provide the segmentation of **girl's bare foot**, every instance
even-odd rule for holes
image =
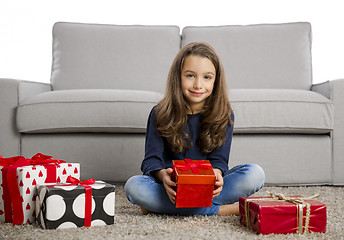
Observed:
[[[140,206],[141,210],[144,215],[146,215],[152,212]]]
[[[218,214],[220,216],[237,215],[239,215],[239,204],[237,203],[233,203],[235,204],[229,204],[223,205],[221,206],[219,211]]]

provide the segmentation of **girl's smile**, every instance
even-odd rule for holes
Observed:
[[[205,93],[203,92],[198,92],[190,91],[191,94],[199,97],[200,96],[201,96]]]
[[[209,97],[212,93],[214,85],[216,75],[216,71],[214,66],[212,62],[207,58],[196,55],[190,55],[185,58],[183,68],[182,66],[181,81],[181,85],[183,94],[186,99],[191,107],[191,113],[198,113],[202,108],[204,104],[205,99]]]

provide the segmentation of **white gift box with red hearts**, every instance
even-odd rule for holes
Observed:
[[[23,223],[35,223],[36,214],[35,210],[36,202],[36,184],[43,184],[49,182],[62,183],[66,182],[67,177],[70,176],[80,179],[80,164],[76,163],[61,163],[59,164],[31,165],[17,168],[17,181],[21,197],[22,205],[23,209],[24,219]],[[3,187],[0,188],[0,222],[5,222],[5,211],[3,191]],[[2,171],[1,172],[2,167],[0,165],[0,186],[2,186],[3,182]]]

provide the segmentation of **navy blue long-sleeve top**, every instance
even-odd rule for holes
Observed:
[[[147,125],[145,147],[145,157],[141,165],[142,172],[146,175],[152,175],[153,172],[171,167],[172,167],[172,160],[182,160],[186,158],[194,160],[209,160],[213,167],[220,169],[224,174],[228,169],[229,157],[233,133],[233,124],[228,123],[228,126],[226,135],[226,140],[222,146],[208,154],[201,151],[198,145],[198,139],[200,131],[200,113],[196,114],[189,114],[188,116],[189,120],[186,125],[184,130],[189,134],[192,139],[192,147],[180,153],[176,153],[171,150],[166,138],[165,138],[160,135],[156,125],[156,119],[153,108],[150,113]],[[234,123],[234,115],[232,111],[231,117]]]

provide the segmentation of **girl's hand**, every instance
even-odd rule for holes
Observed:
[[[219,169],[213,169],[215,174],[216,178],[213,194],[213,197],[219,196],[222,190],[223,182],[222,171]]]
[[[176,201],[176,193],[173,188],[174,187],[176,186],[176,183],[172,181],[171,176],[173,170],[171,169],[173,168],[169,168],[167,169],[162,169],[156,173],[156,177],[162,182],[165,188],[167,194],[170,200],[174,205]]]

